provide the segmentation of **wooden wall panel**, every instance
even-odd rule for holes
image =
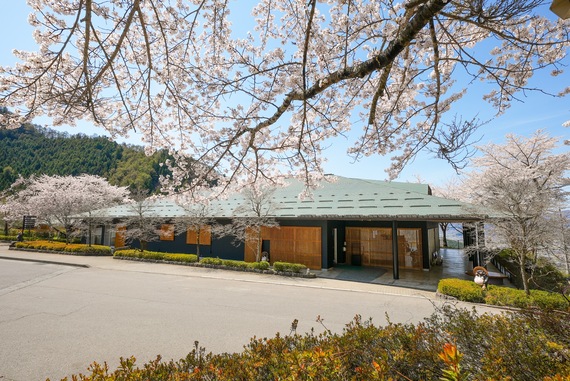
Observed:
[[[313,269],[320,269],[322,264],[322,252],[321,231],[321,227],[307,227],[284,226],[277,228],[266,228],[262,230],[262,239],[270,241],[270,262],[279,261],[297,263],[302,263]],[[246,241],[245,258],[246,262],[255,260],[254,249],[251,239]]]
[[[116,228],[115,241],[115,247],[120,248],[118,247],[123,247],[126,245],[125,238],[126,226],[117,226]]]

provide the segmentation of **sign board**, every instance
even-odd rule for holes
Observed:
[[[36,223],[37,217],[35,216],[24,216],[23,223],[24,230],[25,229],[29,229],[34,228]]]

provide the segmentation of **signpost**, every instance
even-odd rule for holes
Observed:
[[[30,229],[34,228],[36,224],[37,218],[36,216],[23,216],[22,234],[23,234],[25,229],[28,229],[28,233],[30,233]]]

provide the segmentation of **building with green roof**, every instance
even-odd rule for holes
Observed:
[[[422,184],[359,179],[330,176],[329,180],[313,191],[310,198],[299,198],[305,187],[301,182],[291,180],[288,186],[270,191],[270,215],[278,221],[279,227],[261,229],[261,245],[244,242],[234,245],[232,237],[217,237],[207,234],[199,240],[201,255],[232,259],[253,261],[261,256],[252,249],[258,247],[267,253],[271,262],[278,261],[302,263],[313,269],[327,269],[339,264],[363,266],[376,266],[392,268],[396,278],[400,269],[430,270],[432,255],[440,250],[439,222],[466,222],[481,221],[488,217],[472,205],[433,196],[428,185]],[[242,207],[248,202],[246,194],[241,193],[213,203],[208,208],[209,216],[221,224],[229,224],[233,218],[250,218],[254,216],[252,211]],[[197,233],[188,231],[179,235],[165,234],[157,241],[148,243],[148,250],[196,253]],[[162,199],[151,202],[151,214],[167,222],[164,229],[168,230],[168,223],[187,215],[186,210],[171,200]],[[104,210],[105,216],[114,218],[118,221],[129,216],[129,208],[124,205]],[[113,244],[111,236],[106,243]],[[252,237],[244,241],[257,239]]]

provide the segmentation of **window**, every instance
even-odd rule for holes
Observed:
[[[170,224],[163,224],[161,225],[160,234],[160,240],[163,241],[174,241],[175,234],[174,233],[174,225]]]
[[[188,228],[187,233],[186,244],[190,244],[211,245],[211,227],[208,225],[202,225],[204,226],[193,228]]]

